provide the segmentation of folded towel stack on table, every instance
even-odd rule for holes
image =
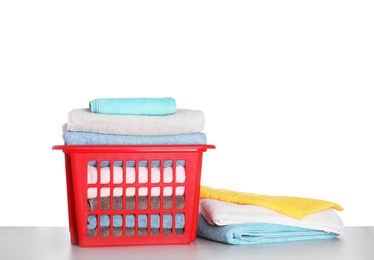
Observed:
[[[201,186],[199,215],[197,236],[224,243],[236,245],[270,243],[310,240],[329,239],[345,235],[343,222],[338,215],[335,210],[344,210],[341,206],[335,203],[323,200],[288,196],[274,196],[264,195],[221,189],[216,189],[206,186]]]
[[[207,144],[207,135],[203,132],[205,124],[204,113],[198,110],[184,109],[177,109],[175,99],[167,97],[168,98],[102,98],[89,101],[89,108],[74,109],[68,113],[68,121],[62,126],[64,145],[162,145]],[[112,209],[119,210],[123,208],[127,210],[140,209],[146,209],[150,198],[151,209],[157,209],[161,207],[165,209],[182,209],[185,203],[184,192],[185,173],[184,168],[185,164],[184,160],[173,161],[165,160],[162,165],[158,160],[150,162],[146,161],[127,161],[126,165],[122,165],[122,161],[114,161],[111,166],[109,161],[101,161],[99,166],[97,161],[89,161],[87,171],[87,184],[109,183],[111,179],[113,183],[126,183],[130,185],[136,183],[144,183],[145,187],[126,187],[128,188],[118,187],[113,189],[92,187],[87,190],[87,209],[94,212],[88,216],[88,236],[96,236],[98,225],[100,228],[100,235],[105,236],[109,232],[109,228],[104,220],[106,215],[97,216],[95,210],[108,210],[112,202]],[[162,179],[164,184],[174,182],[180,184],[174,191],[172,187],[155,187],[151,189],[149,195],[146,183],[158,183]],[[156,232],[154,228],[162,228],[164,234],[172,230],[168,225],[168,215],[163,215],[163,227],[151,226],[152,233]],[[133,233],[134,226],[129,225],[132,214],[123,216],[126,221],[125,234]],[[175,218],[179,221],[175,229],[177,233],[182,232],[184,225],[184,218],[177,214]],[[117,215],[113,230],[115,236],[122,228],[116,224],[122,222],[122,215]],[[155,216],[151,215],[151,222],[160,217],[157,213]],[[145,227],[140,221],[136,226],[141,229]],[[149,176],[148,162],[151,164]],[[171,198],[175,194],[175,201]],[[139,229],[139,234],[143,232]]]

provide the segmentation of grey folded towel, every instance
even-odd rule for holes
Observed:
[[[179,209],[183,209],[185,206],[185,199],[184,195],[176,195],[175,202],[175,206],[173,207],[173,196],[163,196],[163,209],[173,209],[171,208]],[[138,210],[146,210],[148,207],[148,196],[139,196],[137,204]],[[113,210],[122,210],[123,206],[123,200],[122,196],[114,196],[113,199]],[[110,197],[100,197],[100,210],[110,210]],[[152,210],[160,209],[161,200],[160,196],[151,196],[151,203],[150,205]],[[126,210],[135,210],[135,196],[126,196],[126,205],[125,203]],[[92,211],[93,210],[97,210],[98,203],[97,198],[88,199],[88,210]]]
[[[89,108],[83,108],[79,109],[73,109],[68,115],[68,120],[66,130],[71,131],[92,132],[106,134],[137,135],[174,135],[200,132],[204,130],[205,122],[204,113],[198,110],[182,109],[177,109],[175,114],[160,116],[148,116],[126,115],[111,115],[92,113]]]
[[[183,209],[185,206],[185,199],[184,195],[176,195],[175,198],[175,206],[173,207],[173,196],[163,196],[163,208],[166,209]],[[147,228],[137,228],[137,236],[148,236],[146,235],[155,236],[162,235],[167,236],[172,235],[172,229],[170,228],[150,228],[150,235]],[[123,233],[123,227],[112,227],[113,236],[135,236],[135,228],[129,227],[125,227],[125,231]],[[146,210],[148,207],[148,196],[139,196],[137,203],[139,210]],[[135,196],[126,196],[125,203],[126,210],[134,210],[136,205],[135,200]],[[122,196],[114,196],[113,199],[113,210],[122,210],[123,204],[123,200]],[[110,210],[110,197],[100,197],[100,210]],[[161,196],[151,196],[151,209],[156,210],[160,208],[161,200]],[[88,210],[97,210],[98,204],[97,198],[88,199]],[[100,237],[108,237],[110,234],[110,227],[106,226],[100,226]],[[87,232],[87,236],[91,238],[97,236],[97,228],[92,229],[88,228]],[[184,235],[184,228],[175,228],[175,235]]]

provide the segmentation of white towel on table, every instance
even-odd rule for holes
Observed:
[[[200,212],[208,223],[214,225],[223,226],[233,224],[263,223],[278,224],[298,227],[317,230],[321,230],[327,232],[332,232],[344,236],[345,232],[343,222],[335,211],[335,210],[331,208],[314,213],[308,215],[302,219],[293,218],[264,207],[252,205],[244,205],[211,199],[200,199]]]

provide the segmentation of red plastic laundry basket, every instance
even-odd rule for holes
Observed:
[[[55,150],[62,150],[65,155],[65,162],[70,235],[71,243],[85,247],[133,245],[168,244],[188,244],[196,239],[196,235],[200,188],[200,180],[202,164],[202,154],[208,149],[216,147],[212,145],[69,145],[58,145],[51,148]]]

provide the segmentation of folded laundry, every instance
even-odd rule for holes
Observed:
[[[172,229],[170,228],[164,228],[160,230],[159,228],[150,228],[150,233],[148,233],[148,228],[138,228],[137,231],[137,235],[140,236],[157,236],[162,234],[164,236],[168,236],[172,235]],[[123,232],[123,227],[113,227],[112,229],[114,238],[115,237],[123,236],[135,236],[135,228],[126,227]],[[110,227],[100,227],[100,237],[108,237],[110,234]],[[88,229],[88,231],[87,236],[91,238],[97,236],[97,229]],[[175,235],[183,235],[184,233],[184,228],[176,228],[175,231]]]
[[[66,123],[63,126],[63,138],[66,145],[171,145],[194,144],[207,144],[207,139],[206,134],[202,132],[173,135],[146,136],[142,135],[127,135],[105,134],[96,133],[92,132],[70,131],[66,131]]]
[[[340,211],[344,209],[341,206],[335,203],[323,200],[308,198],[285,196],[275,196],[256,194],[244,192],[240,192],[223,189],[216,189],[202,185],[200,189],[200,199],[208,198],[245,205],[253,205],[262,206],[292,217],[299,219],[301,219],[310,214],[324,209],[333,208]]]
[[[172,167],[173,165],[173,160],[164,160],[161,164],[161,160],[152,160],[151,163],[151,167],[153,168],[157,168],[162,166],[165,167]],[[129,160],[127,161],[126,162],[126,167],[136,167],[134,166],[143,167],[148,167],[148,160],[141,160],[136,162],[135,160]],[[100,162],[100,167],[107,167],[111,166],[110,161],[106,160]],[[123,167],[123,161],[121,160],[116,160],[113,162],[113,166],[119,167]],[[185,166],[185,160],[176,160],[175,165],[178,166]],[[99,162],[95,161],[90,161],[87,163],[91,166],[97,167]]]
[[[177,109],[174,114],[163,116],[145,116],[123,115],[109,115],[93,113],[90,112],[89,108],[72,109],[68,114],[68,120],[66,124],[66,129],[69,131],[74,131],[93,132],[105,134],[139,135],[171,135],[201,132],[204,130],[205,122],[204,114],[201,110],[181,109]]]
[[[136,222],[134,214],[128,214],[124,216],[126,221],[124,231],[123,228],[123,214],[114,214],[111,221],[109,214],[104,214],[100,216],[100,237],[108,237],[110,233],[110,228],[112,228],[113,236],[119,236],[123,235],[122,233],[127,236],[134,236],[136,229],[139,236],[144,236],[148,235],[148,214],[139,214]],[[160,214],[150,214],[150,236],[159,235],[162,231],[162,235],[171,235],[173,226],[174,226],[176,236],[184,234],[185,217],[184,213],[177,213],[173,219],[171,213],[163,214],[162,220],[163,218],[162,229],[161,227]],[[185,200],[184,196],[175,196],[175,205],[173,205],[173,196],[163,196],[162,198],[158,196],[152,196],[150,205],[152,210],[160,209],[161,202],[163,205],[163,209],[183,209],[185,205]],[[135,206],[140,210],[146,210],[148,207],[148,202],[149,198],[146,196],[139,196],[135,203],[135,197],[126,197],[126,206],[122,205],[122,197],[113,197],[114,210],[122,210],[125,206],[127,210],[135,210]],[[95,237],[97,234],[97,214],[90,214],[87,219],[88,237]],[[109,210],[110,206],[110,197],[100,198],[100,210]],[[98,201],[96,197],[88,200],[88,210],[97,210]],[[134,227],[136,223],[137,228]]]
[[[95,99],[89,102],[89,107],[93,113],[110,114],[121,115],[119,114],[136,115],[164,115],[171,114],[175,113],[176,107],[176,101],[172,98],[167,97],[163,98],[103,98]]]
[[[174,178],[173,167],[166,167],[161,169],[154,167],[151,168],[151,183],[169,183],[173,182],[180,183],[184,183],[186,177],[185,172],[185,168],[182,166],[176,166],[175,169],[175,181]],[[131,184],[136,182],[139,183],[148,183],[148,167],[125,167],[125,182]],[[100,183],[105,184],[110,182],[111,178],[113,178],[113,183],[122,183],[124,174],[123,167],[113,166],[113,176],[111,176],[111,167],[104,167],[100,168]],[[98,182],[98,168],[88,165],[88,177],[87,184],[94,184]],[[163,174],[161,175],[161,170]]]
[[[112,207],[110,207],[111,203],[111,198],[109,197],[100,197],[100,210],[108,210]],[[113,203],[112,208],[115,210],[121,210],[123,206],[123,197],[121,196],[116,196],[114,197],[113,198]],[[98,198],[96,197],[94,198],[89,198],[88,201],[87,206],[87,210],[91,211],[99,209],[98,208]]]
[[[157,210],[161,208],[161,203],[163,209],[173,209],[171,208],[179,209],[183,209],[185,206],[185,197],[182,195],[176,195],[175,198],[175,203],[172,196],[162,196],[162,200],[160,196],[152,196],[151,199],[147,196],[139,196],[136,200],[135,196],[126,196],[124,202],[122,196],[113,196],[113,203],[112,208],[115,210],[122,210],[124,207],[127,210],[135,210],[136,208],[139,210],[146,210],[150,206],[151,209],[152,210]],[[111,197],[100,197],[100,210],[110,210],[111,201]],[[89,211],[98,210],[98,198],[88,198],[87,208]],[[150,204],[148,206],[148,200],[150,199]]]
[[[301,219],[296,219],[264,207],[252,205],[244,205],[211,199],[200,199],[200,212],[204,218],[209,224],[214,225],[222,226],[236,224],[264,223],[284,225],[323,231],[333,233],[344,236],[344,226],[342,221],[335,211],[335,210],[331,208],[312,213]]]
[[[338,234],[292,226],[273,224],[262,223],[244,224],[233,224],[224,226],[210,225],[201,214],[199,214],[198,221],[198,227],[196,235],[200,237],[223,243],[235,245],[244,245],[257,244],[274,243],[309,240],[319,240],[336,238]]]
[[[182,165],[175,167],[175,176],[174,174],[173,167],[168,167],[162,168],[162,177],[160,168],[151,168],[151,180],[148,180],[148,167],[138,167],[138,173],[136,174],[136,167],[126,167],[125,178],[126,178],[125,182],[129,184],[140,183],[171,183],[173,182],[178,183],[184,183],[186,178],[185,169]],[[123,182],[123,168],[114,166],[113,169],[112,178],[110,175],[110,167],[106,167],[100,168],[100,184],[108,184],[113,177],[112,182],[115,184],[119,184]],[[161,188],[156,186],[151,188],[151,195],[154,196],[171,196],[174,192],[172,186],[164,187],[161,192]],[[89,165],[88,164],[87,184],[94,184],[98,183],[98,175],[97,168]],[[98,189],[92,187],[88,189],[87,194],[88,198],[93,198],[97,197]],[[141,187],[137,189],[138,196],[144,196],[148,195],[148,187]],[[100,197],[106,197],[110,196],[110,189],[105,187],[100,189]],[[126,196],[135,196],[136,192],[135,187],[127,187],[125,191]],[[123,188],[118,187],[113,189],[113,196],[123,196]],[[175,188],[175,195],[183,195],[185,190],[184,186],[181,185]]]
[[[175,228],[184,228],[185,222],[185,218],[184,213],[179,213],[175,214],[173,219],[172,214],[168,213],[162,215],[162,227],[160,219],[161,219],[160,214],[150,214],[150,228],[169,228],[171,229],[174,225]],[[141,214],[137,215],[137,221],[134,214],[128,214],[124,216],[125,222],[125,226],[130,228],[134,228],[135,226],[139,228],[148,228],[148,214]],[[114,214],[111,220],[108,214],[100,215],[100,223],[99,225],[105,227],[109,227],[110,223],[112,222],[113,227],[123,227],[123,216],[120,214]],[[89,214],[87,221],[87,229],[94,229],[98,226],[97,220],[97,216],[93,214]]]
[[[174,194],[178,196],[179,195],[184,195],[185,191],[185,186],[179,186],[174,188],[170,186],[169,186],[161,188],[162,187],[152,187],[151,190],[151,196],[171,196]],[[125,196],[129,197],[132,196],[138,195],[139,196],[147,196],[148,194],[148,187],[139,187],[141,188],[129,187],[125,188],[119,187],[115,187],[112,191],[113,196],[123,196],[124,192],[123,193],[123,189],[125,189]],[[98,197],[98,192],[98,188],[94,187],[91,187],[87,189],[87,198],[89,199]],[[106,197],[110,196],[111,192],[111,188],[105,187],[99,189],[100,194],[99,196],[102,197]]]

